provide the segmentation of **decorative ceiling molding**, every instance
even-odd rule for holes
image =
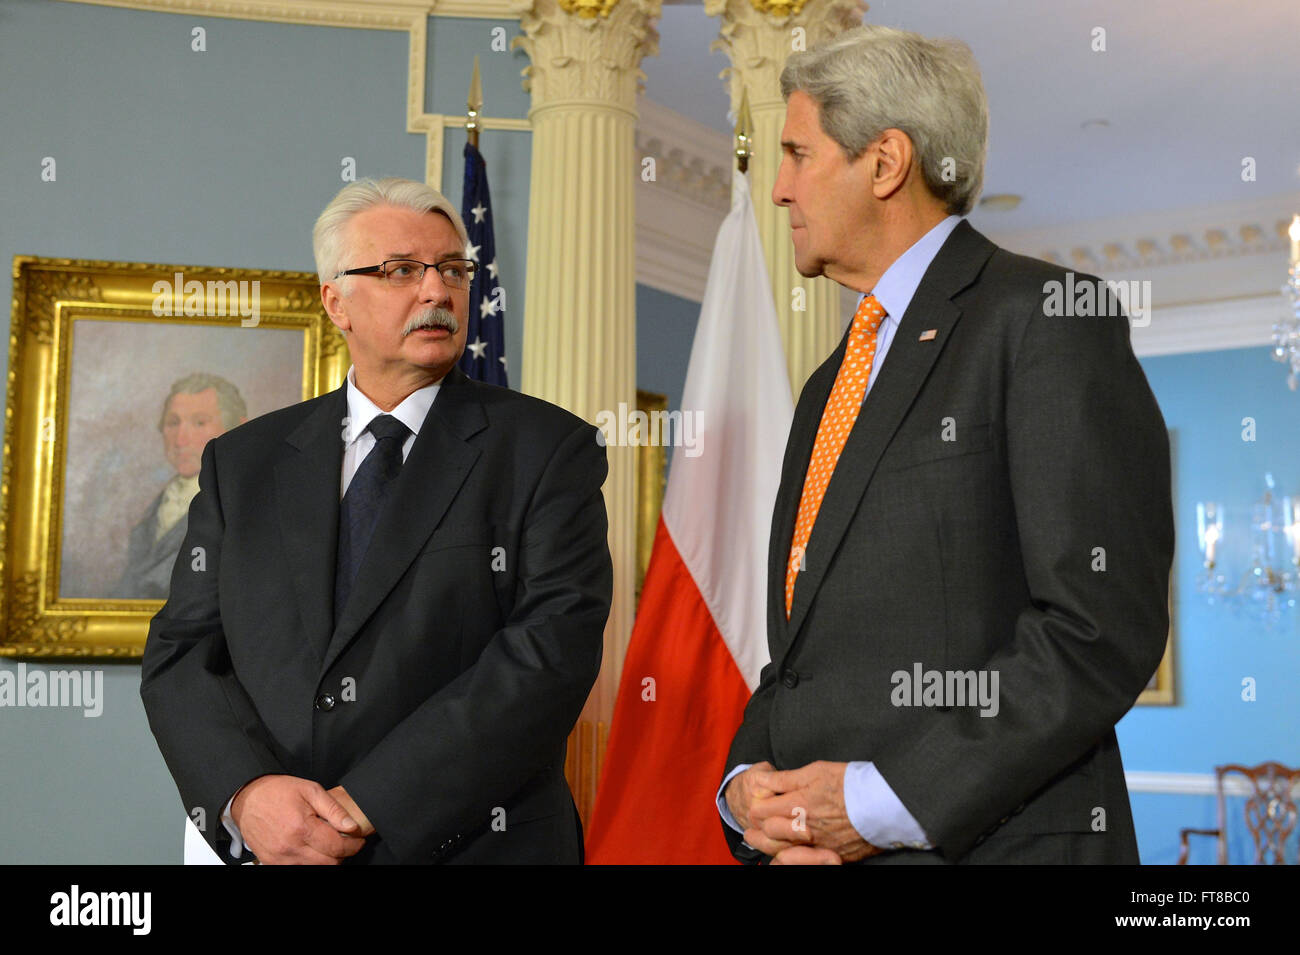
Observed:
[[[1069,269],[1096,274],[1106,279],[1144,282],[1143,304],[1150,309],[1146,324],[1130,327],[1134,352],[1141,357],[1272,345],[1272,325],[1288,313],[1280,290],[1286,275],[1288,246],[1285,231],[1292,215],[1300,209],[1300,192],[1243,202],[1219,204],[1123,218],[1088,221],[1049,229],[1000,234],[989,227],[994,216],[977,215],[981,226],[995,242],[1011,250],[1051,261]]]
[[[729,208],[732,142],[728,136],[642,96],[636,101],[639,117],[635,140],[638,179],[636,190],[636,282],[700,303],[703,298],[715,236]],[[654,179],[647,181],[645,159],[654,158]]]
[[[1069,224],[1048,229],[1005,233],[994,229],[995,216],[987,213],[978,217],[984,231],[1001,245],[1060,265],[1105,275],[1255,256],[1283,256],[1278,286],[1285,276],[1286,230],[1294,214],[1300,210],[1300,193],[1258,200],[1174,210],[1164,213]]]
[[[511,0],[374,0],[280,0],[274,3],[267,0],[63,0],[76,2],[149,11],[308,25],[379,29],[405,29],[413,17],[440,16],[513,20],[517,17],[511,10]]]
[[[1065,256],[1055,248],[1043,252],[1040,257],[1057,264],[1097,272],[1161,266],[1205,261],[1232,256],[1274,253],[1287,250],[1289,218],[1278,218],[1270,226],[1255,220],[1233,224],[1228,227],[1211,227],[1198,234],[1179,232],[1158,238],[1149,235],[1133,239],[1131,245],[1122,241],[1109,241],[1100,246],[1076,245]]]
[[[638,119],[635,142],[639,165],[649,156],[655,159],[653,180],[647,182],[644,173],[640,178],[655,194],[667,190],[725,214],[729,207],[733,142],[730,137],[642,96],[637,99]]]
[[[462,125],[467,118],[425,112],[425,102],[428,16],[518,19],[512,8],[514,0],[426,0],[422,2],[351,0],[196,0],[62,0],[104,6],[174,14],[183,14],[330,27],[399,30],[408,33],[407,108],[407,133],[426,135],[425,183],[442,192],[444,136],[445,128]],[[530,131],[528,119],[478,116],[478,124],[485,129]]]

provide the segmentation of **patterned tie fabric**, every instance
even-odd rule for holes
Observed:
[[[854,317],[844,357],[822,415],[802,490],[787,569],[785,600],[787,619],[790,615],[795,583],[815,521],[840,454],[853,427],[863,402],[874,359],[878,330],[887,314],[872,294],[861,302]]]
[[[403,462],[402,446],[410,431],[403,423],[391,415],[381,414],[372,419],[367,429],[375,436],[376,442],[357,470],[340,505],[340,516],[334,603],[336,621],[340,619],[349,597],[351,588],[373,534],[376,522],[392,481],[400,471]]]

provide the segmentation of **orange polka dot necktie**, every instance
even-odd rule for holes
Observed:
[[[861,302],[854,316],[844,356],[821,418],[802,490],[787,569],[785,600],[787,620],[791,610],[795,583],[815,521],[839,457],[856,420],[863,402],[875,355],[878,330],[887,314],[872,294]]]

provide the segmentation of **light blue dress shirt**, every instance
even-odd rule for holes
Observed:
[[[880,848],[895,849],[907,848],[926,849],[934,848],[921,828],[871,761],[848,762],[844,780],[844,797],[847,814],[855,830],[869,843]],[[950,215],[931,229],[889,266],[872,291],[886,313],[886,318],[878,330],[875,356],[867,386],[867,394],[878,376],[900,322],[926,271],[941,247],[961,220],[959,216]],[[723,795],[730,780],[752,764],[740,764],[730,771],[718,791],[716,801],[723,820],[734,830],[743,832],[730,812]]]

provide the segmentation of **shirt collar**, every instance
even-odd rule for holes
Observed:
[[[961,216],[949,215],[930,230],[893,262],[880,278],[872,292],[887,314],[887,321],[898,325],[928,268],[949,236],[961,221]]]
[[[167,498],[175,500],[188,497],[192,498],[198,489],[198,475],[186,477],[176,473],[163,490]]]
[[[345,445],[350,445],[361,435],[376,416],[387,413],[402,422],[412,433],[417,435],[437,395],[442,380],[414,391],[391,411],[385,412],[377,406],[355,385],[355,365],[349,367],[346,379],[347,384],[348,424],[344,434]]]

